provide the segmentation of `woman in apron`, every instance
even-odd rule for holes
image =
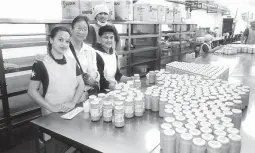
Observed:
[[[205,36],[204,41],[204,42],[201,46],[200,51],[199,55],[200,53],[200,57],[201,55],[202,57],[207,55],[208,53],[212,53],[219,49],[223,47],[224,46],[218,46],[214,48],[212,48],[212,37],[210,36]]]
[[[253,20],[251,20],[250,23],[251,26],[245,30],[243,36],[243,41],[244,39],[243,43],[248,44],[255,44],[255,19]]]
[[[98,72],[97,69],[96,51],[92,47],[87,44],[83,42],[86,38],[88,34],[89,29],[88,18],[84,16],[76,16],[78,17],[74,18],[71,24],[71,38],[70,45],[65,55],[72,58],[77,61],[78,64],[84,74],[83,76],[85,77],[85,73],[86,74],[86,78],[84,78],[84,82],[86,84],[84,89],[85,93],[83,96],[81,101],[86,99],[87,95],[86,94],[87,90],[89,94],[97,94],[99,91],[99,85],[98,87],[100,77]],[[36,58],[37,61],[41,61],[44,59],[44,55],[38,55]]]
[[[132,80],[132,78],[130,77],[123,76],[120,72],[118,65],[118,57],[116,53],[116,50],[111,46],[114,42],[115,37],[114,32],[114,30],[112,26],[107,25],[100,28],[98,33],[99,37],[99,42],[101,43],[95,43],[94,47],[97,51],[97,64],[98,70],[100,74],[100,92],[106,92],[106,89],[114,89],[117,82],[127,82],[128,80]]]
[[[42,115],[47,115],[53,112],[67,112],[74,108],[79,101],[83,93],[84,88],[84,84],[81,76],[81,72],[75,60],[63,54],[68,50],[70,41],[70,34],[69,30],[64,27],[56,27],[51,30],[49,45],[48,43],[49,54],[45,56],[43,60],[33,64],[32,71],[31,80],[29,84],[28,91],[28,95],[37,103],[41,106]],[[46,143],[53,145],[53,152],[58,153],[62,152],[68,149],[69,146],[55,139],[52,139]],[[40,86],[41,83],[43,88],[43,92],[41,95],[38,90]],[[50,138],[49,136],[45,135],[44,139],[49,140]]]
[[[99,28],[108,25],[109,27],[109,25],[113,27],[115,39],[114,44],[113,42],[112,46],[118,53],[120,50],[120,40],[118,32],[116,29],[116,27],[112,24],[108,22],[110,11],[109,13],[109,8],[105,5],[103,4],[99,4],[101,5],[96,5],[93,10],[93,14],[95,18],[96,22],[95,24],[91,24],[89,30],[88,36],[86,40],[86,42],[92,45],[92,47],[98,43],[100,39],[100,37],[98,34]]]

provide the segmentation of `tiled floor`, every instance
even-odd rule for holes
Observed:
[[[229,81],[232,82],[241,82],[245,85],[248,85],[250,88],[250,102],[248,107],[246,111],[245,109],[243,115],[243,120],[241,128],[242,144],[242,149],[241,153],[254,153],[253,149],[255,144],[255,119],[254,121],[255,113],[255,59],[255,55],[243,54],[239,54],[241,55],[234,55],[228,56],[224,55],[216,56],[212,56],[209,58],[203,60],[202,63],[207,63],[219,65],[225,65],[230,67],[230,72]],[[34,153],[34,144],[32,141],[18,146],[7,152],[5,153]]]

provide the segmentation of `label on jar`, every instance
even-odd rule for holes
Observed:
[[[115,120],[113,121],[118,122],[124,122],[124,114],[117,114],[119,115],[115,115],[114,119],[115,117]]]
[[[135,105],[135,112],[143,112],[143,106],[141,105]]]
[[[106,117],[112,117],[112,109],[104,109],[103,112],[103,116]]]
[[[94,117],[98,117],[100,114],[100,109],[91,109],[90,112],[91,116]]]
[[[126,106],[125,109],[125,113],[128,114],[134,113],[134,107],[132,106]]]

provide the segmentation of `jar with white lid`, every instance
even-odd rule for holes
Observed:
[[[234,124],[231,122],[232,123],[226,122],[222,122],[222,125],[226,127],[226,129],[230,128],[234,128]]]
[[[207,127],[201,127],[200,130],[202,133],[208,134],[212,134],[212,132],[213,132],[211,128]]]
[[[156,79],[156,73],[154,71],[150,71],[149,74],[149,84],[154,84]]]
[[[185,126],[186,129],[188,130],[192,129],[196,129],[197,126],[194,124],[190,123],[186,123]]]
[[[128,99],[128,97],[125,101],[125,117],[128,118],[133,118],[134,116],[134,100],[132,99]]]
[[[218,124],[214,124],[213,128],[215,129],[213,130],[219,130],[224,131],[225,130],[225,126]]]
[[[207,147],[207,153],[223,153],[221,152],[222,144],[220,142],[216,141],[209,141]]]
[[[226,122],[231,123],[232,121],[232,119],[228,117],[222,117],[221,120],[222,122]]]
[[[149,109],[147,110],[151,109],[151,104],[152,96],[151,98],[152,92],[147,91],[146,93],[145,91],[145,109]]]
[[[173,117],[166,117],[165,119],[164,117],[164,122],[168,123],[172,125],[172,124],[175,120],[175,118]]]
[[[179,127],[175,129],[176,131],[176,152],[179,152],[180,136],[181,134],[186,133],[187,129],[183,127]]]
[[[214,138],[215,137],[211,134],[205,133],[201,135],[201,138],[205,140],[206,141],[206,145],[210,140],[211,142]]]
[[[173,108],[174,112],[182,112],[182,106],[177,106]]]
[[[173,114],[175,117],[180,116],[184,115],[183,114],[182,112],[178,112],[174,111]]]
[[[165,104],[167,103],[168,99],[165,98],[161,98],[159,102],[159,115],[160,117],[164,117]]]
[[[242,111],[238,109],[232,109],[233,116],[232,117],[233,123],[235,128],[240,129],[241,125],[242,113]]]
[[[204,140],[201,138],[194,138],[192,142],[191,153],[205,153],[206,149],[206,144],[205,140]]]
[[[229,153],[229,151],[230,143],[229,145],[230,141],[227,137],[219,136],[218,138],[217,136],[217,141],[218,141],[222,144],[221,153]]]
[[[179,152],[180,153],[190,153],[191,151],[192,140],[193,136],[191,134],[187,133],[182,133],[180,137]]]
[[[227,111],[223,111],[223,113],[224,113],[226,117],[228,117],[232,119],[232,123],[233,121],[233,112],[228,110]]]
[[[205,117],[197,117],[197,120],[200,122],[206,122],[208,119]]]
[[[197,125],[198,124],[198,120],[193,118],[191,118],[186,121],[189,123],[193,123],[191,124]]]
[[[235,128],[227,128],[228,135],[229,134],[236,134],[236,135],[240,134],[240,130],[239,130]]]
[[[211,123],[207,122],[200,122],[200,129],[202,127],[206,127],[210,128],[211,127]]]
[[[181,115],[177,116],[176,117],[176,121],[183,122],[181,123],[186,124],[186,117]]]
[[[227,136],[227,133],[225,131],[219,130],[214,130],[214,134],[216,137],[221,136],[225,136],[223,137]]]
[[[171,109],[164,109],[164,117],[174,117],[173,113],[175,112]]]
[[[151,105],[151,109],[154,113],[155,112],[159,111],[159,95],[157,94],[152,94]]]
[[[242,101],[240,100],[233,100],[234,105],[233,108],[236,109],[242,109]]]
[[[221,113],[221,110],[219,109],[212,109],[211,111],[214,113]]]
[[[220,112],[216,112],[218,113],[215,113],[216,118],[220,120],[221,118],[225,117],[225,114]]]
[[[239,135],[233,134],[229,134],[228,137],[230,140],[230,144],[229,153],[240,153],[241,151],[241,136]]]
[[[179,128],[183,126],[183,123],[178,121],[174,121],[172,124],[172,125],[174,128],[175,129]]]
[[[112,120],[113,113],[112,115],[113,112],[112,105],[113,104],[109,101],[105,101],[103,105],[103,120],[106,122],[111,122]]]
[[[192,111],[190,110],[186,110],[185,108],[182,112],[184,113],[182,114],[189,115],[187,114],[192,114]]]
[[[125,123],[124,116],[124,106],[120,106],[122,105],[118,106],[115,106],[114,109],[114,123],[115,127],[124,127]]]
[[[200,130],[196,129],[190,129],[189,132],[193,137],[193,138],[197,138],[200,137],[201,133],[202,134]]]
[[[164,133],[163,142],[163,146],[162,151],[165,153],[175,153],[176,143],[176,133],[174,130],[170,129],[167,129],[169,130],[166,130],[162,133]]]
[[[225,105],[231,109],[235,108],[234,107],[234,103],[232,102],[228,102],[224,103],[227,104]]]
[[[100,106],[99,101],[93,100],[95,101],[91,101],[90,105],[90,109],[91,121],[99,121],[100,119]]]
[[[195,115],[191,114],[187,114],[184,116],[188,119],[195,119],[197,117]]]
[[[175,107],[171,104],[166,104],[165,107],[165,109],[173,109]]]
[[[166,130],[173,128],[172,127],[172,125],[168,123],[164,123],[160,125],[160,144],[161,148],[163,148],[163,144],[164,140],[163,142],[164,135],[163,133],[165,129]]]
[[[141,117],[142,116],[144,111],[143,110],[143,105],[142,98],[138,97],[134,99],[135,101],[135,116],[137,117]]]

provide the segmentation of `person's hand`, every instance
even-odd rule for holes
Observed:
[[[71,103],[66,103],[61,105],[62,107],[61,108],[61,112],[68,112],[72,110],[75,106],[75,104]]]
[[[35,62],[43,61],[46,55],[40,54],[36,54],[35,59],[34,63]]]
[[[60,105],[50,105],[49,110],[52,112],[61,112],[61,110],[62,106]]]
[[[109,89],[114,90],[116,85],[116,83],[110,82],[109,87]]]

